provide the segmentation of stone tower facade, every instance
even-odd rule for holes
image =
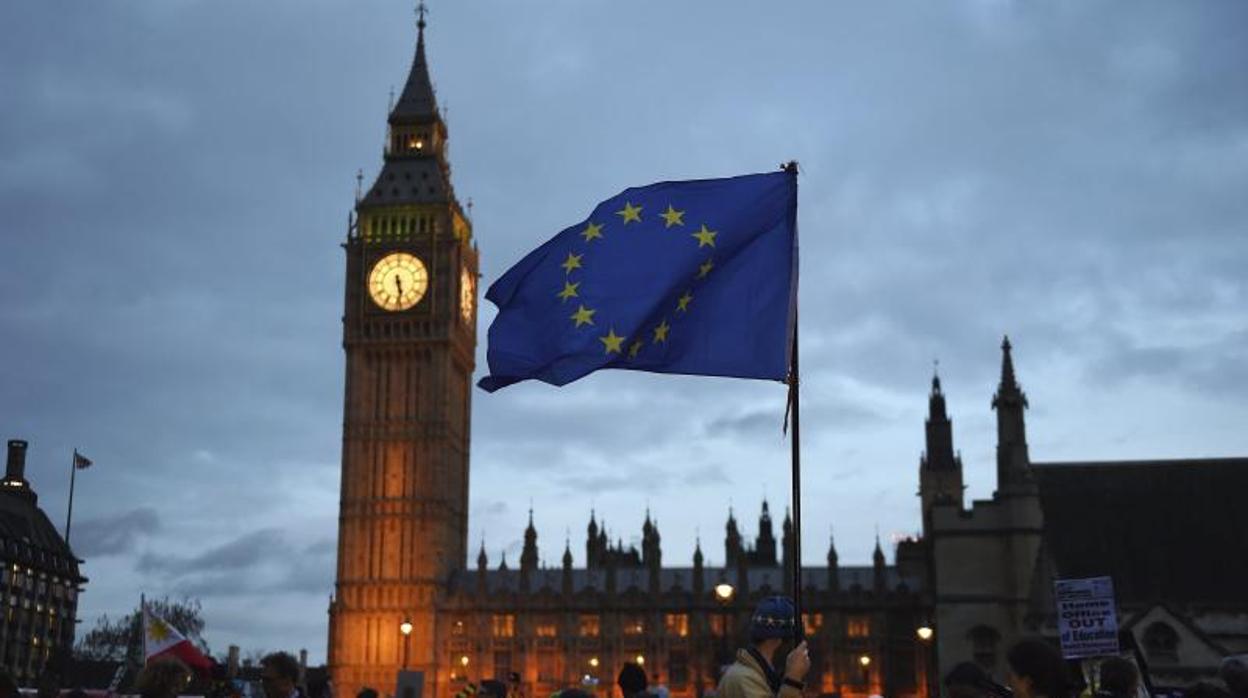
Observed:
[[[344,322],[345,388],[337,577],[329,612],[329,667],[338,695],[354,695],[363,685],[391,694],[399,669],[421,672],[424,695],[433,695],[439,667],[435,644],[436,601],[450,576],[466,564],[471,380],[474,367],[478,258],[470,224],[454,194],[446,151],[448,130],[438,110],[426,60],[422,12],[413,63],[401,95],[389,114],[383,165],[373,185],[359,195],[347,234]],[[400,632],[404,621],[410,622],[410,634]]]

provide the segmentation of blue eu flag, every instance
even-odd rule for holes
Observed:
[[[489,392],[529,378],[561,386],[602,368],[779,380],[786,379],[796,295],[796,172],[786,171],[729,178],[660,183],[628,190],[598,205],[587,219],[567,228],[521,260],[490,287],[485,297],[500,309],[489,330],[487,356],[490,372],[478,385]]]

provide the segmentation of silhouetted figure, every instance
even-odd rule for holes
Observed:
[[[0,666],[0,698],[17,698],[19,694],[18,686],[10,673],[5,669]]]
[[[266,698],[303,698],[298,687],[300,668],[298,661],[291,654],[284,652],[275,652],[264,656],[260,661],[261,667],[261,680]]]
[[[774,654],[783,642],[794,637],[796,625],[794,605],[790,598],[779,596],[763,598],[753,613],[750,624],[750,647],[738,650],[735,662],[725,671],[717,690],[717,698],[800,698],[804,688],[803,679],[811,667],[806,641],[801,642],[787,656],[783,673],[776,671],[772,664]]]
[[[1209,682],[1201,681],[1184,691],[1185,698],[1230,698],[1231,694],[1228,691],[1217,685]]]
[[[143,698],[176,698],[188,685],[191,679],[191,671],[184,663],[174,657],[159,657],[148,662],[136,679],[134,689]]]
[[[1099,664],[1100,686],[1096,695],[1101,698],[1135,698],[1139,687],[1140,675],[1135,665],[1131,661],[1118,657],[1110,657]]]
[[[1009,684],[1016,698],[1070,698],[1074,693],[1075,685],[1071,678],[1065,662],[1060,653],[1054,646],[1040,639],[1024,639],[1015,644],[1007,654],[1007,662],[1009,666]]]
[[[1239,655],[1225,658],[1222,663],[1219,670],[1219,676],[1226,685],[1233,698],[1248,698],[1248,655]]]
[[[617,678],[617,684],[621,690],[624,698],[646,698],[652,694],[646,692],[648,684],[646,673],[639,665],[630,662],[623,665]]]
[[[948,698],[1008,698],[1011,694],[1008,688],[993,681],[987,672],[978,664],[971,662],[963,662],[954,666],[943,681]]]

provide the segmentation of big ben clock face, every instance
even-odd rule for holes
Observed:
[[[378,306],[388,311],[401,311],[411,308],[421,300],[427,290],[428,278],[426,267],[420,259],[408,253],[392,253],[377,261],[369,275],[368,286],[371,297]]]
[[[472,275],[466,267],[461,272],[461,318],[465,324],[471,322],[475,301],[475,281]]]

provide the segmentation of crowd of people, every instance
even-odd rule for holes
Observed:
[[[1152,689],[1134,661],[1116,656],[1096,662],[1094,676],[1089,677],[1074,669],[1053,644],[1037,637],[1016,642],[1006,654],[1007,684],[999,684],[976,662],[956,664],[941,682],[942,698],[1149,698]],[[796,613],[791,599],[777,595],[762,600],[751,616],[748,645],[738,650],[734,662],[724,670],[715,691],[716,698],[800,698],[807,693],[805,679],[812,665],[806,641],[798,643],[777,663],[778,649],[796,635]],[[321,698],[330,691],[302,686],[300,662],[285,651],[265,655],[260,661],[263,698]],[[148,662],[134,681],[133,692],[144,698],[177,698],[191,685],[194,675],[188,666],[174,657],[160,657]],[[1184,698],[1248,698],[1248,661],[1243,656],[1227,658],[1221,665],[1218,682],[1200,682],[1183,692]],[[650,690],[645,669],[630,662],[622,667],[616,682],[623,698],[667,698],[665,689]],[[516,698],[506,681],[486,680],[464,692],[463,698]],[[13,678],[0,668],[0,698],[20,698],[21,694]],[[36,698],[60,698],[61,687],[51,680],[39,682]],[[578,686],[560,691],[553,698],[596,698],[593,694]],[[365,687],[356,698],[379,698],[377,690]],[[70,691],[64,698],[87,698],[85,691]],[[224,692],[209,698],[237,698],[237,693]]]

